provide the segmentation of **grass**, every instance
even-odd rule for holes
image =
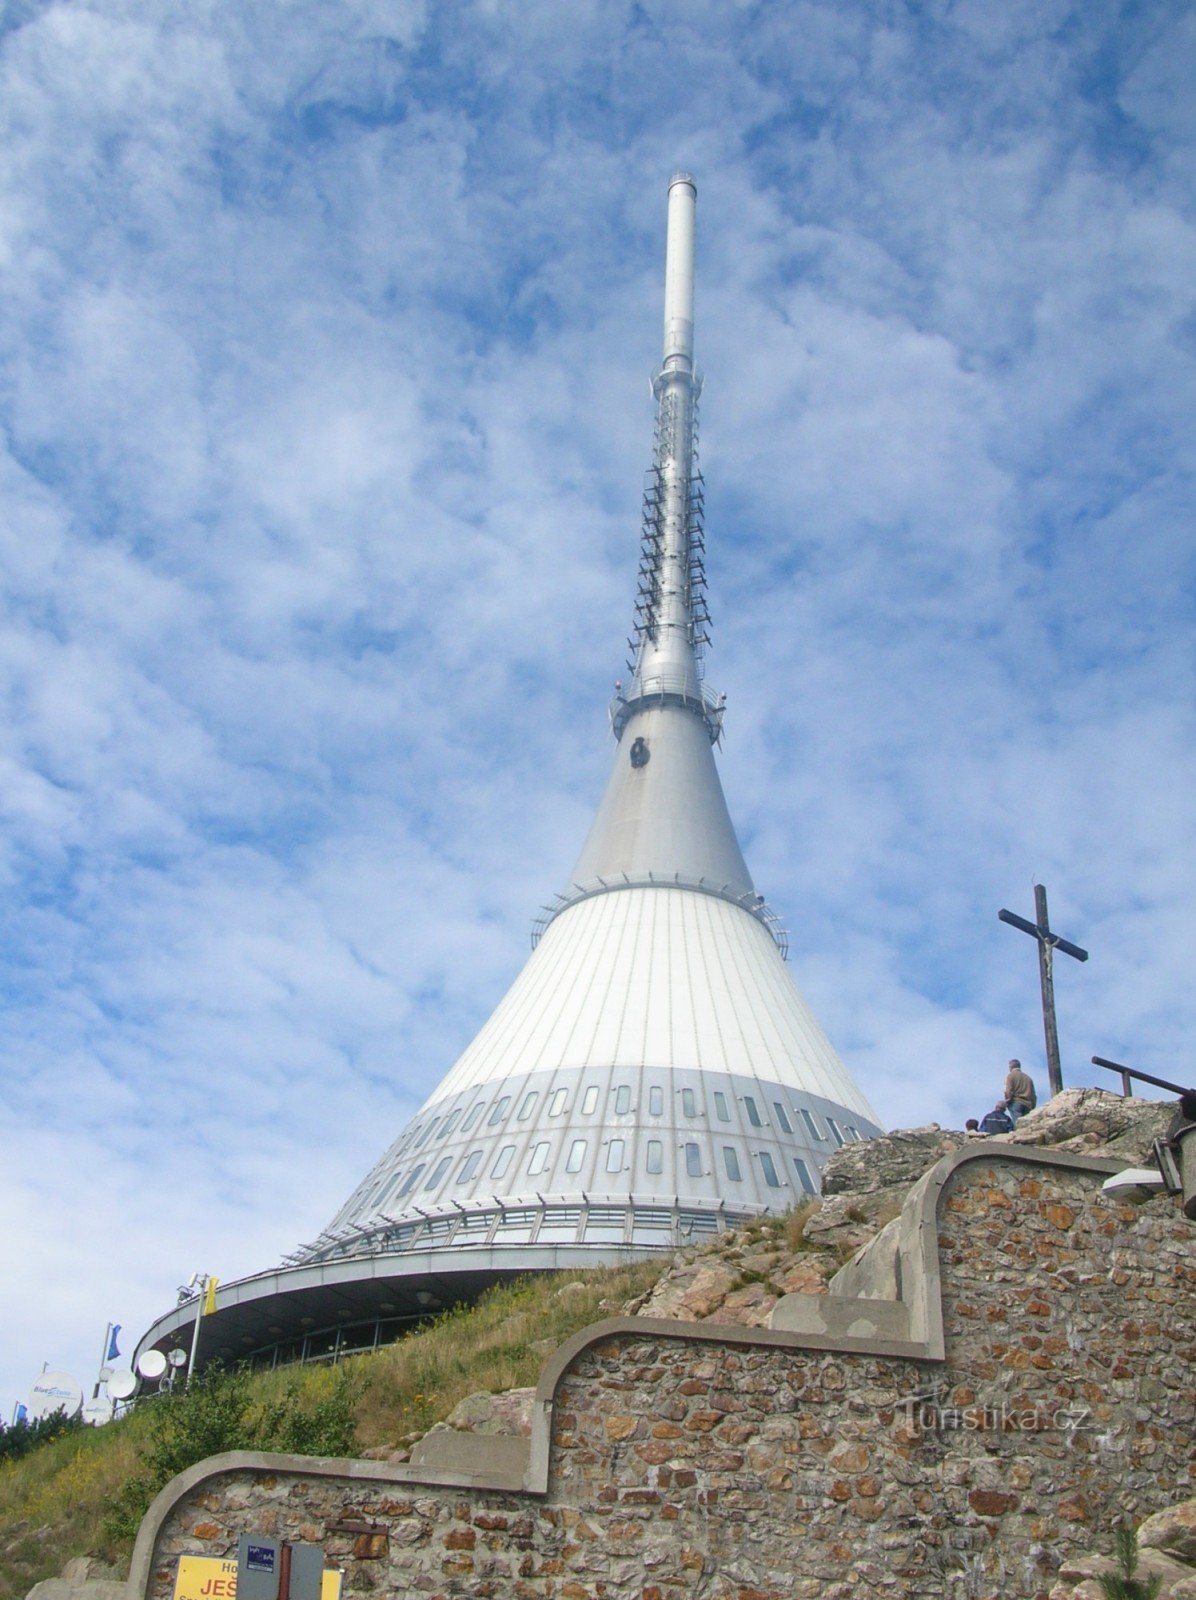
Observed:
[[[630,1266],[528,1279],[490,1291],[474,1307],[451,1311],[393,1346],[330,1369],[316,1366],[230,1376],[199,1386],[200,1394],[144,1403],[118,1423],[66,1432],[18,1460],[0,1462],[0,1600],[22,1600],[34,1582],[57,1575],[72,1557],[91,1555],[124,1572],[141,1512],[160,1484],[190,1461],[229,1447],[286,1449],[303,1453],[347,1453],[402,1442],[445,1418],[467,1395],[533,1385],[550,1350],[587,1324],[620,1311],[625,1303],[648,1289],[670,1264],[666,1258]]]

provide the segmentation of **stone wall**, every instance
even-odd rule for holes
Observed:
[[[347,1593],[553,1600],[766,1600],[805,1596],[1048,1596],[1063,1560],[1101,1546],[1113,1521],[1140,1518],[1192,1492],[1192,1227],[1166,1199],[1137,1209],[1100,1197],[1108,1165],[1048,1152],[976,1144],[941,1162],[910,1195],[903,1215],[817,1304],[840,1301],[821,1334],[623,1318],[585,1331],[551,1360],[541,1383],[531,1443],[439,1434],[409,1467],[260,1456],[219,1457],[174,1481],[150,1510],[134,1559],[130,1600],[167,1600],[179,1552],[227,1553],[243,1528],[322,1542],[332,1563],[345,1567]],[[900,1296],[898,1323],[875,1312],[885,1289]]]

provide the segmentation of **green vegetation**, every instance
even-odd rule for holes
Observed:
[[[1135,1577],[1138,1560],[1137,1534],[1130,1524],[1123,1523],[1114,1530],[1114,1550],[1119,1572],[1100,1575],[1099,1582],[1106,1600],[1155,1600],[1162,1585],[1162,1578],[1156,1575],[1148,1580]]]
[[[69,1558],[91,1554],[124,1571],[143,1510],[171,1476],[207,1456],[236,1448],[338,1456],[406,1442],[446,1417],[460,1400],[473,1393],[533,1385],[549,1351],[580,1328],[618,1310],[652,1285],[670,1263],[667,1258],[629,1267],[528,1279],[489,1292],[472,1308],[452,1311],[377,1354],[350,1359],[338,1367],[314,1366],[267,1372],[208,1370],[188,1390],[142,1403],[125,1419],[102,1428],[57,1425],[0,1454],[0,1600],[22,1600],[33,1583],[59,1573]]]
[[[32,1421],[21,1419],[8,1428],[0,1420],[0,1462],[18,1460],[39,1446],[83,1426],[80,1419],[67,1419],[64,1409],[60,1408],[49,1416]]]
[[[103,1532],[116,1545],[131,1544],[147,1508],[160,1489],[175,1475],[207,1457],[235,1449],[273,1450],[301,1454],[340,1456],[352,1453],[356,1444],[355,1398],[364,1386],[361,1363],[335,1368],[317,1368],[305,1373],[288,1373],[282,1393],[271,1393],[245,1369],[229,1372],[217,1364],[205,1370],[189,1388],[161,1396],[148,1408],[147,1437],[141,1453],[140,1468],[114,1491],[103,1513]]]

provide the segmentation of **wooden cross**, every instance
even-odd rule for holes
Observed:
[[[1005,909],[998,911],[999,919],[1034,937],[1038,946],[1046,1054],[1051,1095],[1059,1094],[1063,1086],[1062,1082],[1054,1000],[1052,964],[1054,950],[1059,950],[1080,961],[1088,960],[1088,952],[1053,933],[1049,927],[1046,888],[1042,885],[1034,884],[1036,919],[1033,923]]]

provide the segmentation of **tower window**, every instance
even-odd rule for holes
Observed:
[[[742,1175],[738,1155],[734,1147],[726,1146],[723,1148],[724,1164],[727,1176],[731,1181],[738,1182],[742,1181]]]
[[[415,1167],[399,1191],[397,1198],[405,1197],[413,1188],[419,1179],[425,1169],[425,1164],[421,1164]]]
[[[598,1085],[591,1085],[585,1089],[581,1104],[581,1114],[590,1116],[596,1108],[599,1095]]]
[[[559,1088],[552,1094],[548,1108],[548,1115],[555,1118],[564,1111],[568,1095],[567,1089]]]
[[[649,1115],[658,1116],[663,1115],[663,1090],[658,1084],[649,1088]]]
[[[693,1118],[697,1116],[696,1097],[693,1088],[684,1088],[682,1092],[682,1108],[684,1116],[688,1118]]]
[[[826,1137],[819,1127],[816,1120],[810,1112],[803,1109],[800,1114],[811,1136],[815,1139],[824,1142]]]
[[[646,740],[638,736],[631,745],[629,754],[632,767],[638,769],[646,766],[650,758],[650,753]]]
[[[766,1184],[770,1187],[780,1187],[781,1183],[771,1154],[765,1151],[758,1153]]]
[[[479,1119],[484,1108],[484,1102],[477,1102],[470,1110],[462,1127],[462,1133],[469,1132]]]
[[[862,1136],[857,1128],[853,1125],[848,1125],[844,1125],[848,1139],[854,1142],[863,1142]]]
[[[812,1179],[806,1162],[794,1156],[793,1163],[800,1186],[806,1194],[811,1195],[816,1194],[816,1188]]]
[[[649,1174],[657,1175],[663,1172],[663,1147],[661,1141],[653,1139],[647,1142],[646,1157],[646,1169]]]
[[[567,1173],[574,1174],[580,1171],[584,1161],[588,1141],[582,1139],[572,1141],[570,1148],[565,1169]]]
[[[505,1176],[511,1164],[515,1148],[514,1144],[509,1144],[500,1148],[491,1171],[491,1178],[501,1178]]]
[[[755,1100],[752,1096],[748,1095],[743,1097],[745,1107],[749,1121],[753,1127],[762,1127],[762,1121]]]
[[[726,1095],[721,1091],[715,1091],[713,1095],[717,1117],[720,1121],[729,1122],[730,1118]]]
[[[845,1142],[844,1137],[835,1120],[828,1116],[825,1120],[838,1147],[842,1147]]]
[[[432,1119],[423,1132],[417,1140],[414,1148],[418,1149],[424,1144],[435,1129],[440,1119],[438,1117]]]
[[[457,1183],[463,1183],[474,1177],[481,1163],[483,1151],[479,1149],[472,1152],[465,1158],[457,1179]]]
[[[444,1156],[437,1163],[424,1186],[425,1191],[436,1188],[443,1179],[452,1161],[452,1156]]]
[[[525,1120],[531,1116],[539,1097],[538,1091],[532,1091],[525,1096],[519,1108],[517,1118],[519,1120]]]
[[[619,1086],[616,1091],[615,1104],[615,1111],[618,1115],[630,1111],[631,1090],[629,1085],[624,1084]]]
[[[785,1109],[781,1102],[774,1102],[774,1111],[778,1125],[786,1134],[791,1134],[793,1129]]]
[[[611,1139],[608,1144],[606,1166],[606,1172],[615,1173],[622,1170],[624,1155],[624,1141],[620,1139]]]
[[[532,1176],[543,1173],[547,1169],[550,1145],[548,1141],[537,1142],[533,1147],[527,1169],[527,1175]]]
[[[684,1144],[685,1161],[687,1176],[698,1177],[702,1175],[701,1160],[699,1146],[693,1142]]]
[[[444,1123],[437,1137],[438,1141],[443,1141],[452,1131],[460,1117],[461,1113],[458,1111],[452,1114]]]
[[[487,1120],[487,1126],[493,1127],[505,1118],[511,1102],[511,1096],[502,1096],[495,1104]]]

